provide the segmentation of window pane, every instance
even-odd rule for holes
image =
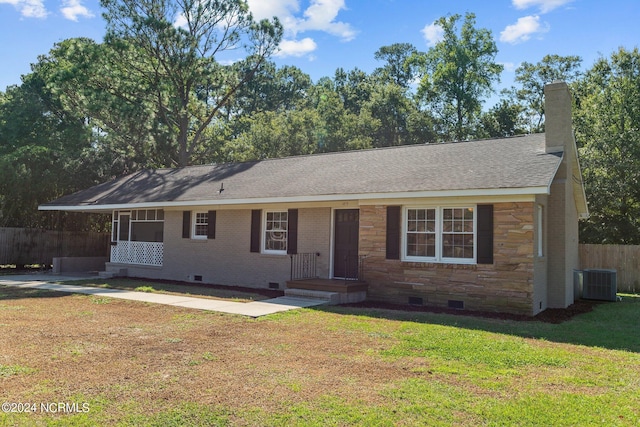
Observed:
[[[156,218],[156,211],[154,210],[148,210],[147,213],[147,220],[155,220]]]
[[[473,224],[474,216],[474,212],[473,208],[444,208],[443,213],[442,242],[442,258],[457,258],[472,259],[474,250],[473,241],[474,243],[474,229]]]
[[[152,222],[149,221],[145,222],[131,222],[131,241],[154,242],[163,242],[163,232],[164,222]]]
[[[164,220],[164,211],[161,209],[160,208],[157,212],[157,220]]]
[[[208,236],[208,213],[199,212],[195,214],[194,236]]]
[[[435,209],[407,209],[406,249],[406,255],[414,257],[435,257],[435,230],[436,226],[435,221]]]
[[[442,256],[445,258],[473,258],[473,240],[474,242],[473,234],[459,233],[461,234],[443,234]]]
[[[287,251],[287,245],[288,216],[288,212],[285,211],[281,212],[267,212],[266,216],[265,233],[265,250],[270,251]]]

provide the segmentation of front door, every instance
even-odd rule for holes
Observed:
[[[111,262],[118,263],[130,263],[130,254],[131,250],[130,243],[130,236],[131,212],[127,211],[121,212],[114,212],[113,223],[112,222],[113,232],[111,247]]]
[[[358,278],[358,265],[359,213],[359,209],[341,209],[335,211],[334,238],[334,258],[333,277],[356,279]]]

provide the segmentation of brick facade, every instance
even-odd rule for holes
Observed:
[[[494,203],[494,263],[490,265],[475,265],[409,262],[386,259],[386,205],[360,206],[360,255],[365,255],[365,280],[369,283],[368,299],[386,301],[407,305],[410,297],[422,298],[423,304],[448,307],[450,301],[462,301],[465,309],[508,312],[530,315],[534,314],[534,203]]]

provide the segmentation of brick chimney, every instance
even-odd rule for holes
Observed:
[[[574,143],[572,127],[572,98],[567,84],[563,81],[556,81],[544,86],[545,105],[545,153],[557,153],[567,151]]]

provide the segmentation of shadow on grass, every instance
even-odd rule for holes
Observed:
[[[67,293],[57,291],[31,288],[21,288],[10,286],[0,284],[0,301],[7,300],[12,300],[32,298],[58,298],[72,295]]]
[[[640,324],[640,295],[622,295],[622,302],[594,303],[591,311],[573,315],[567,320],[560,323],[549,323],[536,318],[521,318],[504,316],[488,317],[481,315],[487,313],[478,313],[460,312],[456,314],[424,311],[405,311],[383,307],[333,306],[321,306],[314,309],[338,313],[408,322],[426,323],[463,328],[544,340],[556,342],[640,353],[640,334],[638,328]]]
[[[284,292],[276,290],[217,285],[204,283],[198,284],[163,280],[149,279],[127,278],[115,278],[111,279],[102,279],[98,280],[92,279],[73,281],[65,281],[64,285],[76,285],[128,290],[135,291],[193,296],[194,297],[206,297],[220,299],[228,299],[246,301],[257,301],[282,296]]]
[[[245,302],[258,301],[281,296],[285,293],[278,290],[249,288],[243,287],[188,283],[182,282],[129,278],[95,279],[97,278],[57,281],[55,276],[51,276],[45,279],[39,280],[44,284],[48,282],[74,286],[92,287],[99,289],[117,289],[133,291],[206,298],[224,300],[231,300],[235,302]],[[30,288],[12,288],[16,289],[22,289],[22,292],[9,292],[4,290],[11,289],[13,285],[8,284],[4,287],[0,280],[0,300],[4,292],[7,296],[6,298],[16,299],[28,297],[59,297],[64,296],[65,292]],[[25,293],[26,289],[31,292]]]

